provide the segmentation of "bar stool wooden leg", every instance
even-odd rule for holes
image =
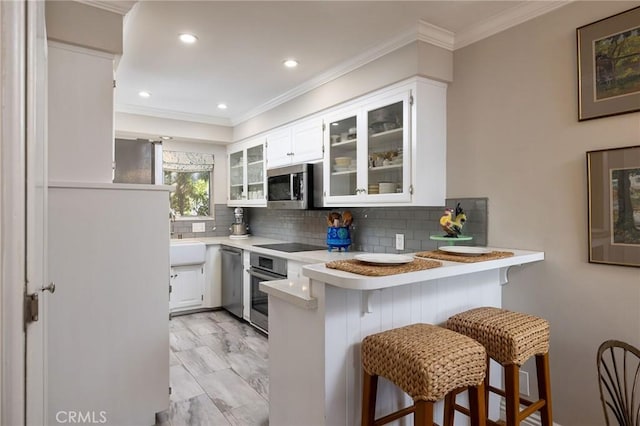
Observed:
[[[374,424],[377,392],[378,376],[371,375],[363,370],[363,395],[362,416],[361,426],[370,426]]]
[[[419,401],[415,401],[414,426],[433,426],[433,413],[434,403],[432,402],[421,400],[417,400]]]
[[[519,406],[520,401],[519,394],[519,366],[515,364],[511,364],[504,366],[505,376],[505,388],[506,410],[506,422],[508,426],[519,426],[520,424],[519,416],[520,412]]]
[[[472,414],[470,418],[470,422],[471,426],[486,426],[487,412],[485,409],[486,405],[485,400],[486,393],[485,392],[485,387],[484,382],[476,387],[469,387],[469,407]]]
[[[445,397],[444,407],[444,411],[443,426],[454,426],[455,406],[456,398],[457,394],[456,390],[448,393]]]
[[[552,412],[551,393],[550,382],[549,359],[549,354],[546,353],[542,355],[536,355],[536,370],[539,392],[539,399],[544,399],[545,405],[540,409],[541,419],[541,426],[552,426]]]
[[[486,361],[486,372],[484,382],[484,388],[485,396],[484,394],[485,408],[485,413],[487,418],[489,412],[490,390],[490,374],[491,358],[487,354]]]

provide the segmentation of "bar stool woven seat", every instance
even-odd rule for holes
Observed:
[[[444,399],[456,391],[469,390],[469,400],[470,406],[468,413],[472,426],[486,426],[486,411],[484,381],[486,365],[486,352],[483,346],[474,340],[445,328],[427,324],[415,324],[367,336],[363,339],[361,349],[363,372],[362,426],[379,426],[410,414],[414,414],[414,425],[427,426],[433,425],[433,413],[435,401]],[[379,375],[385,377],[412,397],[414,404],[375,420],[377,387]],[[445,417],[444,426],[453,426],[453,413]]]
[[[461,333],[478,341],[484,346],[489,356],[502,364],[515,364],[520,366],[532,356],[549,352],[549,322],[539,317],[492,307],[483,307],[466,311],[449,318],[446,325],[448,329]]]
[[[536,411],[540,412],[542,426],[553,426],[549,360],[549,344],[550,330],[548,321],[532,315],[491,307],[482,307],[463,312],[450,317],[446,324],[447,328],[477,340],[485,347],[487,354],[487,371],[485,381],[486,401],[488,405],[489,392],[505,397],[507,426],[517,426]],[[519,395],[519,369],[528,359],[535,356],[538,387],[538,400],[531,401]],[[491,386],[489,382],[490,372],[490,358],[500,363],[504,371],[504,389]],[[465,412],[455,402],[455,391],[453,396],[448,396],[453,402],[446,408]],[[493,425],[498,423],[488,420],[487,424]],[[524,410],[520,409],[521,405],[527,406]]]

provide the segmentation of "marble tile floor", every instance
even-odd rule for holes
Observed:
[[[170,384],[172,391],[167,419],[157,426],[268,426],[268,339],[249,325],[240,321],[224,310],[173,317],[170,321]]]

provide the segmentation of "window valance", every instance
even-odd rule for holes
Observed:
[[[163,166],[164,170],[191,172],[200,172],[213,170],[214,162],[214,154],[191,152],[173,151],[163,150]]]

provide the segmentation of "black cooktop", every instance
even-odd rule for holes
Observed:
[[[297,243],[281,243],[269,244],[255,245],[258,247],[280,251],[292,253],[291,252],[313,251],[320,250],[325,250],[328,248],[321,246],[316,246],[308,244],[302,243]]]

